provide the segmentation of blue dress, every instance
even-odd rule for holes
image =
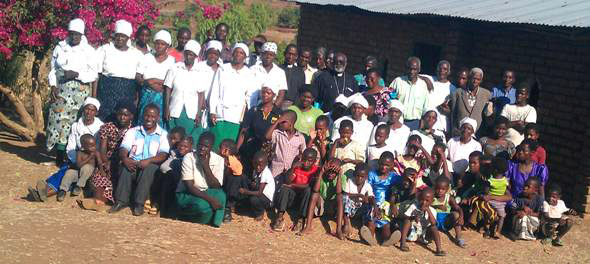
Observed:
[[[368,177],[368,181],[373,189],[374,194],[377,207],[380,207],[384,202],[388,202],[390,198],[391,194],[391,187],[395,184],[401,181],[401,177],[395,172],[391,172],[386,179],[380,179],[378,171],[370,171]],[[373,219],[377,228],[381,228],[390,221],[387,220],[377,219]]]

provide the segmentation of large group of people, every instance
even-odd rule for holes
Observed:
[[[550,183],[545,150],[539,143],[536,109],[527,103],[531,89],[526,83],[515,88],[516,73],[508,69],[503,74],[503,82],[491,90],[481,87],[485,72],[479,68],[461,69],[453,83],[451,62],[443,60],[438,63],[435,76],[421,74],[421,60],[414,56],[407,60],[405,73],[386,86],[376,58],[367,55],[363,72],[350,74],[346,54],[320,47],[314,51],[294,45],[286,46],[283,64],[276,64],[277,45],[261,35],[254,37],[252,51],[247,43],[230,44],[227,38],[230,28],[222,23],[215,27],[215,36],[201,45],[187,28],[178,29],[174,46],[170,32],[160,29],[149,42],[152,32],[146,27],[138,27],[132,41],[133,26],[125,20],[117,20],[111,41],[95,49],[89,45],[84,35],[84,20],[75,19],[70,22],[68,38],[57,45],[53,53],[49,83],[53,90],[47,130],[47,149],[55,149],[59,172],[29,188],[31,199],[45,202],[51,194],[61,202],[68,196],[90,195],[94,199],[76,200],[81,208],[95,210],[111,205],[108,213],[116,213],[128,207],[136,217],[146,213],[219,227],[232,221],[232,213],[239,211],[262,221],[265,212],[272,212],[271,226],[274,231],[286,230],[285,214],[291,215],[294,224],[289,229],[301,235],[311,232],[315,217],[337,220],[335,235],[342,240],[349,237],[356,226],[363,241],[370,245],[390,246],[399,243],[400,251],[409,251],[408,240],[427,244],[434,239],[436,255],[445,256],[440,233],[447,233],[459,247],[468,245],[462,234],[468,227],[482,232],[485,239],[497,239],[504,233],[515,239],[532,240],[542,237],[544,244],[563,245],[562,238],[572,226],[571,211],[560,198],[562,188]]]

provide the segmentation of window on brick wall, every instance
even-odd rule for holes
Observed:
[[[417,56],[421,61],[421,72],[426,74],[435,75],[436,71],[436,66],[440,59],[441,50],[441,46],[424,43],[416,42],[414,45],[413,56]]]

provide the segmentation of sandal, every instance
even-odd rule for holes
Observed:
[[[153,203],[147,213],[150,215],[157,215],[159,211],[159,207],[157,203]]]
[[[30,186],[29,185],[28,190],[30,200],[36,202],[40,202],[42,201],[40,197],[39,192]]]
[[[562,243],[561,239],[556,239],[552,241],[552,245],[555,246],[560,246],[558,247],[564,246],[563,241]]]
[[[397,230],[393,232],[389,238],[382,243],[382,246],[389,247],[387,246],[392,246],[396,243],[400,241],[401,237],[401,232],[398,230]]]
[[[444,251],[442,250],[438,250],[433,254],[436,256],[445,256],[448,254]]]
[[[285,224],[283,219],[277,219],[273,226],[272,225],[272,230],[276,232],[283,232]]]
[[[403,244],[405,245],[400,245],[400,250],[403,252],[409,252],[410,250],[410,249],[407,244]]]
[[[459,247],[464,248],[466,247],[466,243],[464,239],[458,239],[457,238],[456,243]]]

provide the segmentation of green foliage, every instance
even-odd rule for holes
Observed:
[[[299,26],[300,12],[299,8],[295,7],[291,7],[293,8],[285,8],[281,10],[278,16],[278,18],[277,25],[281,27],[290,28],[296,28]]]

